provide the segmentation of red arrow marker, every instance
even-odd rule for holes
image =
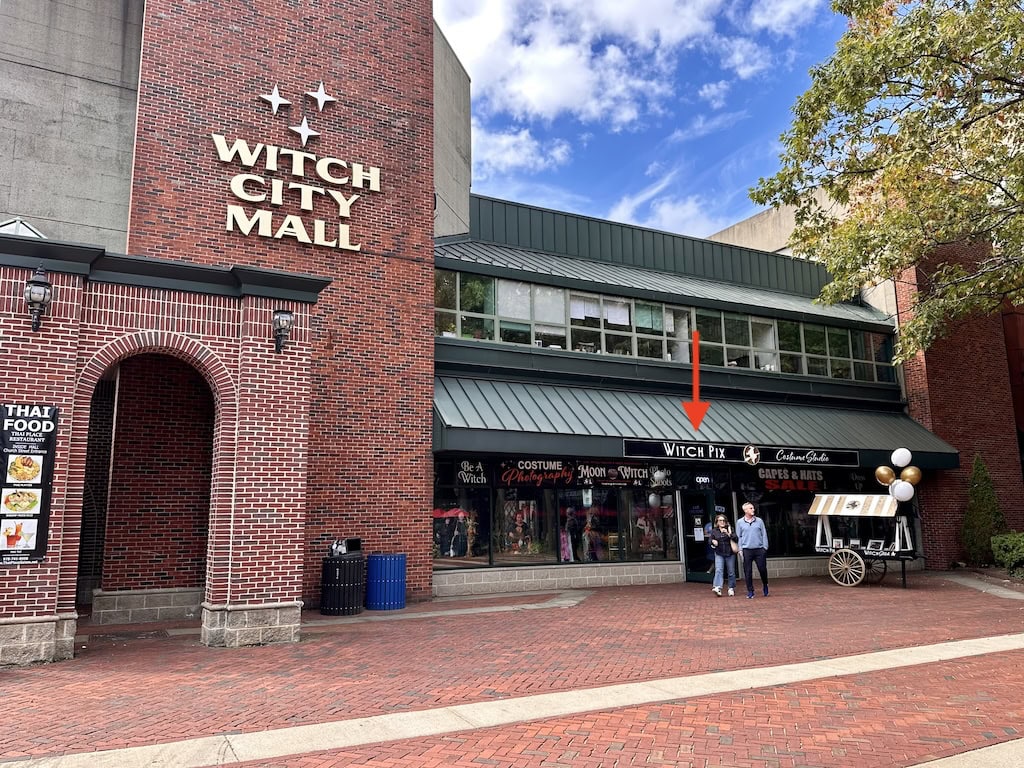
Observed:
[[[683,401],[682,405],[688,416],[695,431],[698,430],[710,406],[710,402],[700,402],[699,379],[699,342],[700,338],[699,331],[694,330],[693,335],[693,401]]]

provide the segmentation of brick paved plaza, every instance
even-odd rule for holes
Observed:
[[[0,671],[5,733],[0,762],[23,766],[59,765],[52,757],[279,729],[283,739],[296,727],[632,683],[750,669],[742,690],[637,706],[609,706],[597,693],[583,710],[570,715],[364,745],[307,754],[300,741],[288,755],[241,762],[247,766],[615,766],[909,766],[1024,737],[1024,649],[914,665],[915,647],[1024,633],[1024,589],[976,580],[975,589],[940,573],[912,573],[905,591],[891,575],[882,585],[845,589],[824,578],[777,580],[768,599],[714,598],[705,584],[685,584],[436,601],[336,620],[308,614],[301,643],[244,649],[217,649],[201,646],[196,625],[82,629],[72,661]],[[763,668],[869,654],[904,648],[911,666],[774,684]],[[240,764],[229,749],[216,758],[222,764]],[[143,764],[126,752],[122,765]]]

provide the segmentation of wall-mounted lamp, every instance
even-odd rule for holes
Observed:
[[[38,331],[41,324],[41,317],[51,302],[52,296],[52,285],[48,279],[45,270],[40,266],[36,270],[31,278],[26,281],[24,295],[32,320],[32,331]]]
[[[293,311],[281,309],[276,309],[273,314],[272,325],[275,344],[275,352],[281,353],[294,325],[295,318]]]

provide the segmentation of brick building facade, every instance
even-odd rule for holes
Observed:
[[[60,412],[46,557],[9,563],[0,570],[0,664],[72,655],[78,592],[94,590],[93,614],[115,621],[201,613],[206,644],[237,645],[296,639],[302,598],[317,600],[319,565],[330,540],[360,535],[369,551],[407,553],[409,597],[424,598],[431,592],[428,525],[432,372],[433,23],[428,1],[354,7],[348,2],[305,4],[227,1],[199,5],[149,0],[143,16],[122,19],[122,73],[102,68],[105,41],[91,51],[96,88],[130,89],[132,60],[139,71],[131,168],[110,171],[132,181],[125,225],[129,256],[42,241],[5,243],[0,320],[17,366],[7,372],[4,402],[56,405]],[[46,41],[45,30],[74,35],[75,20],[17,3],[4,9],[17,33],[6,45],[4,65],[23,81]],[[53,298],[38,332],[32,333],[21,290],[40,264],[53,284]],[[31,202],[47,182],[29,162],[11,195],[12,210],[44,213]],[[277,308],[294,312],[295,324],[282,352],[276,354],[270,321]],[[112,380],[118,392],[116,412],[95,394]],[[107,11],[114,17],[121,3],[84,12],[83,28]],[[29,154],[32,127],[13,126],[22,148]],[[143,55],[132,57],[134,34],[141,34]]]
[[[1020,470],[1004,426],[1012,422],[1005,354],[997,320],[965,325],[990,395],[961,403],[963,343],[950,339],[905,368],[909,413],[953,447],[909,421],[893,369],[879,353],[893,323],[866,307],[824,308],[812,304],[824,271],[769,254],[485,199],[468,195],[468,83],[421,0],[365,5],[340,0],[318,3],[147,0],[144,7],[112,0],[39,12],[32,0],[15,0],[0,9],[13,34],[0,41],[0,76],[27,86],[0,115],[25,115],[0,129],[14,136],[17,152],[0,184],[0,221],[13,214],[54,240],[0,235],[0,327],[8,361],[4,404],[45,404],[59,409],[45,550],[9,547],[0,566],[0,664],[71,657],[79,610],[91,604],[92,622],[119,623],[195,615],[205,644],[236,646],[298,639],[301,607],[320,603],[321,559],[336,538],[359,537],[367,553],[403,553],[409,600],[445,592],[688,579],[704,546],[676,540],[674,556],[624,569],[615,563],[569,563],[548,552],[557,567],[501,571],[497,536],[446,574],[438,564],[440,531],[454,562],[458,504],[472,496],[499,521],[499,504],[563,515],[553,487],[527,493],[494,482],[510,451],[527,464],[555,459],[596,472],[624,456],[623,440],[653,422],[656,443],[671,420],[681,442],[702,438],[675,421],[690,359],[660,327],[593,330],[598,348],[567,346],[575,327],[569,299],[650,314],[655,305],[676,316],[770,330],[773,347],[749,340],[746,367],[705,371],[705,391],[722,403],[708,419],[744,425],[763,416],[765,445],[852,448],[856,458],[823,474],[806,464],[793,473],[858,490],[903,434],[913,437],[932,470],[919,490],[928,567],[946,567],[956,556],[965,469],[948,469],[976,448],[984,453],[1003,495],[1020,494]],[[624,520],[630,505],[679,511],[679,538],[721,504],[737,504],[745,492],[762,494],[804,519],[806,509],[772,477],[709,466],[706,481],[662,481],[658,494],[614,488]],[[562,338],[501,338],[498,309],[435,306],[445,276],[477,290],[486,280],[564,300]],[[839,357],[800,348],[793,357],[826,365],[826,372],[779,370],[781,324],[881,346]],[[521,393],[519,404],[553,418],[525,430],[509,408],[504,421],[482,416],[497,400],[443,400],[461,386]],[[53,301],[34,332],[21,291],[41,264],[52,284]],[[788,574],[822,571],[803,539],[791,560],[774,564]],[[92,44],[52,65],[64,80],[50,91],[39,66],[79,47],[54,45],[66,37]],[[294,326],[278,352],[271,327],[277,309],[293,312]],[[633,418],[601,423],[601,403],[617,397]],[[626,355],[601,355],[601,334],[632,346]],[[830,436],[838,420],[877,433]],[[458,467],[469,459],[474,489],[460,486]],[[567,409],[590,410],[560,422],[554,397]],[[551,325],[526,313],[527,335]],[[650,480],[667,472],[631,466]],[[452,519],[438,499],[451,491]],[[556,492],[590,498],[576,485]],[[435,181],[435,152],[447,166]],[[754,439],[734,428],[732,440]]]

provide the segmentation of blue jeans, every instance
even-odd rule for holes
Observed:
[[[715,572],[712,586],[720,588],[723,586],[723,570],[727,568],[730,589],[734,589],[736,584],[736,559],[733,553],[726,555],[715,553]]]

